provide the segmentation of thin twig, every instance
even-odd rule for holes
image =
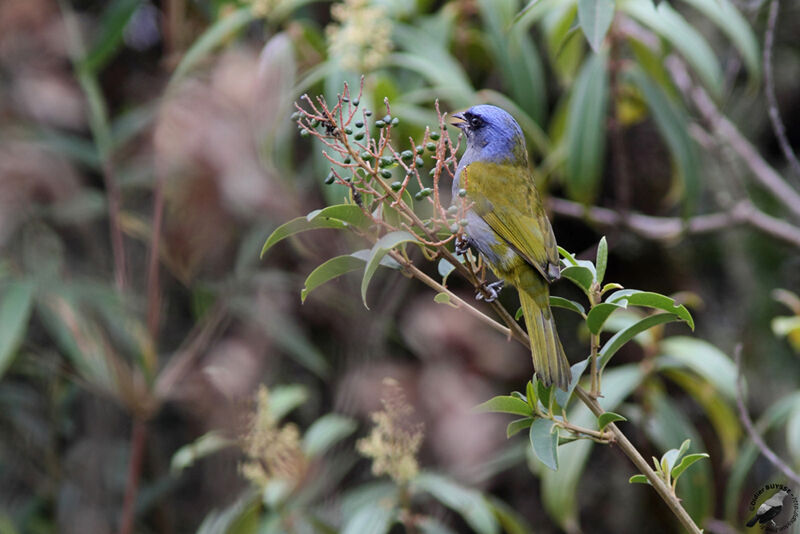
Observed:
[[[133,531],[135,516],[135,505],[144,456],[146,442],[147,430],[146,422],[138,418],[134,418],[131,439],[131,450],[127,478],[119,529],[119,534],[131,534]]]
[[[772,57],[774,46],[774,39],[779,10],[779,0],[771,0],[768,17],[763,55],[766,99],[767,98],[769,115],[774,132],[780,146],[795,175],[795,184],[800,177],[800,163],[787,138],[784,124],[781,117],[775,92],[774,77],[772,62]]]
[[[700,86],[693,84],[683,61],[671,55],[666,61],[666,65],[673,79],[686,98],[691,101],[711,128],[713,132],[728,143],[747,165],[756,181],[766,189],[789,211],[796,217],[800,219],[800,194],[786,182],[780,174],[764,160],[754,146],[743,136],[732,122],[722,115],[706,91]]]
[[[563,199],[551,197],[548,205],[554,214],[584,220],[589,223],[612,228],[623,228],[646,238],[656,240],[675,240],[684,235],[700,235],[729,229],[735,226],[746,224],[770,236],[800,248],[800,228],[784,221],[766,214],[753,205],[749,200],[743,200],[732,206],[729,210],[716,213],[699,215],[685,219],[676,217],[659,217],[633,213],[624,216],[613,210],[596,206],[587,207],[582,204]]]
[[[736,390],[736,400],[740,419],[752,441],[758,448],[767,460],[780,470],[786,477],[793,481],[794,484],[800,485],[800,476],[779,457],[774,452],[765,442],[761,436],[756,430],[744,403],[743,382],[744,378],[742,373],[741,364],[741,359],[742,347],[739,343],[734,350],[734,358],[737,371]]]

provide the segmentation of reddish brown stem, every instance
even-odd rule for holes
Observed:
[[[133,531],[135,516],[135,507],[143,461],[146,442],[147,428],[146,422],[135,417],[133,424],[131,439],[131,448],[126,487],[124,497],[123,506],[118,534],[131,534]]]

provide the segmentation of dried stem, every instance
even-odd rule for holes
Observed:
[[[741,364],[741,359],[742,347],[739,343],[734,350],[734,357],[737,371],[736,390],[736,401],[740,419],[751,439],[767,460],[777,468],[796,485],[800,485],[800,476],[785,462],[767,445],[755,428],[746,408],[744,400],[743,385],[744,378],[742,373]]]
[[[131,439],[131,453],[129,462],[127,478],[119,529],[119,534],[130,534],[134,531],[135,509],[136,498],[140,479],[146,443],[147,429],[146,423],[138,418],[134,418]]]

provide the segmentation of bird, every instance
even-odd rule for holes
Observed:
[[[758,522],[762,524],[765,524],[770,521],[780,513],[782,508],[784,499],[787,495],[787,490],[780,490],[774,494],[768,499],[760,505],[755,514],[747,523],[747,527],[752,527]]]
[[[469,207],[464,222],[464,238],[455,245],[459,254],[470,246],[477,250],[500,280],[484,287],[490,301],[495,299],[505,281],[517,289],[529,338],[534,370],[545,387],[555,383],[560,389],[567,390],[571,374],[569,364],[557,332],[549,301],[549,284],[560,277],[559,257],[555,237],[531,175],[524,135],[517,121],[507,111],[492,105],[476,105],[463,112],[452,114],[452,125],[462,130],[466,136],[466,149],[459,161],[452,187],[453,197],[464,196]]]

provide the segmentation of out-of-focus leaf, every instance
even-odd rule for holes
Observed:
[[[298,217],[276,228],[265,242],[260,255],[263,259],[264,254],[274,245],[284,239],[298,233],[314,229],[327,228],[335,228],[339,229],[347,227],[345,223],[336,219],[321,217],[316,217],[310,221],[305,217]]]
[[[308,389],[301,385],[280,385],[270,389],[269,394],[269,411],[271,416],[276,420],[280,420],[289,413],[307,401],[309,397]]]
[[[532,416],[532,411],[528,403],[513,396],[496,396],[489,400],[474,407],[473,411],[483,413],[487,412],[500,413],[507,413],[528,416]]]
[[[529,436],[533,451],[537,458],[551,470],[557,471],[559,463],[558,458],[558,430],[554,422],[548,419],[535,419],[531,426]]]
[[[481,534],[499,534],[500,528],[491,508],[482,494],[478,491],[461,486],[454,481],[442,475],[424,471],[413,480],[413,490],[427,492],[444,505],[461,515],[473,530]]]
[[[330,259],[320,265],[311,272],[306,279],[304,287],[301,291],[301,301],[304,302],[310,292],[326,282],[347,273],[363,268],[365,264],[364,260],[355,257],[351,255],[342,255]]]
[[[235,442],[227,438],[215,431],[211,431],[198,438],[197,440],[178,449],[173,455],[170,464],[170,469],[173,474],[178,473],[191,466],[197,461],[235,444]]]
[[[350,418],[337,414],[330,413],[323,416],[318,419],[308,428],[303,437],[303,449],[306,454],[311,457],[319,456],[332,446],[351,435],[357,429],[357,423]]]
[[[796,463],[800,462],[800,403],[798,403],[791,412],[786,425],[786,442],[788,451]]]
[[[140,5],[141,0],[113,0],[106,6],[99,23],[100,33],[83,60],[82,66],[94,72],[100,70],[113,56],[123,41],[125,27]]]
[[[581,27],[590,45],[595,53],[599,52],[602,44],[613,20],[615,6],[613,0],[578,0],[578,16]]]
[[[342,529],[342,534],[360,534],[368,532],[378,534],[383,534],[388,533],[395,520],[396,512],[393,508],[389,508],[372,502],[369,506],[365,506],[360,509],[351,517],[347,521]]]
[[[627,419],[623,416],[614,412],[605,412],[597,418],[598,429],[602,430],[609,424],[613,422],[626,421]]]
[[[668,146],[677,169],[687,207],[687,212],[692,212],[700,193],[700,185],[698,171],[699,165],[695,145],[689,133],[689,121],[683,109],[670,100],[660,87],[650,79],[641,69],[634,68],[627,71],[630,78],[641,90],[655,123]]]
[[[620,331],[607,341],[600,350],[598,354],[599,360],[599,365],[601,370],[605,367],[613,355],[626,343],[640,333],[645,331],[655,326],[676,320],[676,316],[668,313],[663,313],[652,315],[638,321],[632,325]]]
[[[690,369],[704,378],[729,400],[734,400],[736,396],[736,369],[732,360],[725,354],[714,346],[704,340],[681,336],[675,336],[665,339],[661,344],[662,355],[659,359],[659,366],[670,367],[677,363]]]
[[[499,521],[504,532],[511,534],[529,534],[534,531],[522,515],[506,503],[499,499],[492,496],[487,497],[491,505],[496,516]]]
[[[12,363],[18,347],[26,332],[32,308],[34,289],[32,284],[27,282],[14,282],[7,286],[0,299],[0,380]]]
[[[280,348],[284,350],[301,365],[323,378],[327,376],[330,371],[330,365],[324,356],[297,324],[289,317],[274,315],[268,320],[261,323]]]
[[[417,242],[417,237],[406,231],[396,231],[385,235],[378,240],[372,248],[370,252],[370,256],[367,262],[361,286],[361,294],[364,305],[368,308],[366,296],[369,284],[380,262],[389,251],[395,247],[404,243],[412,243]]]
[[[513,421],[507,425],[507,438],[511,437],[523,430],[530,427],[534,420],[532,417],[525,417],[527,418],[518,419]]]
[[[394,502],[398,492],[398,488],[392,482],[386,481],[378,481],[366,483],[344,493],[342,497],[342,502],[341,509],[343,517],[352,517],[362,508],[375,505],[375,503],[381,503],[387,506]]]
[[[717,98],[721,96],[723,75],[715,54],[703,36],[698,33],[681,15],[668,4],[663,4],[656,8],[650,2],[635,0],[624,0],[618,4],[618,8],[652,29],[663,37],[676,49],[680,52],[689,63],[711,93]]]
[[[251,6],[246,6],[222,17],[209,27],[194,43],[186,52],[170,78],[167,91],[172,87],[200,62],[210,55],[213,50],[232,35],[254,20],[254,15]]]
[[[548,55],[552,66],[562,86],[571,86],[582,62],[585,45],[579,35],[580,27],[576,19],[577,13],[577,5],[573,2],[561,2],[560,4],[551,6],[544,16],[542,23],[545,35]]]
[[[570,100],[567,122],[566,143],[567,141],[566,182],[567,192],[572,199],[587,204],[593,201],[599,187],[605,155],[606,129],[606,118],[608,87],[607,61],[604,54],[594,54],[585,63],[575,83]]]
[[[422,534],[455,534],[455,532],[435,518],[431,517],[425,517],[415,522],[416,526]]]
[[[554,521],[563,528],[568,524],[577,524],[578,509],[576,493],[589,455],[594,443],[588,440],[579,440],[559,446],[558,450],[560,467],[558,473],[547,470],[541,470],[543,504],[547,512]],[[612,411],[640,385],[643,375],[640,366],[632,363],[607,370],[603,375],[603,392],[605,396],[597,400],[604,411]],[[568,413],[568,419],[573,424],[586,427],[593,427],[597,418],[582,403],[576,403]]]
[[[248,491],[227,507],[220,511],[214,510],[208,514],[198,528],[197,534],[218,534],[231,532],[235,525],[246,516],[253,513],[258,510],[259,505],[258,500],[253,492]]]
[[[550,295],[550,303],[551,307],[556,307],[566,309],[572,311],[581,315],[585,315],[585,309],[580,303],[560,297]]]
[[[605,236],[602,236],[598,244],[598,248],[596,256],[596,280],[598,284],[602,284],[606,272],[608,255],[608,245]]]
[[[40,129],[33,132],[33,138],[37,144],[54,153],[63,155],[83,165],[92,169],[99,169],[101,166],[101,162],[97,148],[91,141],[80,136],[54,130],[46,129]]]
[[[760,55],[758,43],[751,26],[734,5],[727,0],[684,0],[689,4],[696,8],[717,25],[722,32],[727,36],[738,50],[742,57],[752,80],[759,80],[761,75]]]

